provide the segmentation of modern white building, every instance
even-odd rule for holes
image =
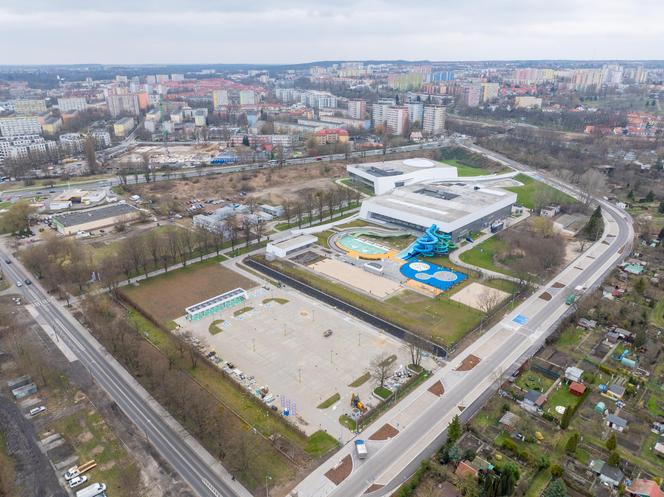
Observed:
[[[42,129],[37,117],[18,116],[12,117],[0,118],[0,135],[4,137],[8,137],[22,135],[31,135],[35,134],[38,135],[42,133]]]
[[[518,197],[515,193],[496,187],[486,187],[478,183],[469,182],[439,183],[432,182],[416,184],[397,188],[388,193],[364,200],[360,212],[360,218],[375,223],[380,223],[413,229],[420,232],[435,224],[442,231],[451,234],[454,242],[473,232],[481,230],[510,216],[512,206]]]
[[[439,135],[444,132],[445,126],[446,110],[444,106],[436,105],[428,105],[423,108],[423,113],[422,130],[425,135]]]
[[[318,239],[312,235],[301,234],[291,238],[277,242],[271,242],[266,245],[266,254],[281,258],[285,258],[299,251],[309,247],[316,243]]]
[[[373,188],[375,195],[382,195],[397,188],[426,181],[457,179],[457,169],[453,166],[423,158],[412,158],[410,159],[347,165],[347,172],[351,178]]]

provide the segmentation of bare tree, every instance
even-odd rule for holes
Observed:
[[[423,351],[421,347],[414,343],[409,343],[406,345],[410,355],[411,364],[416,366],[420,366],[423,354]]]
[[[598,171],[594,169],[589,169],[580,177],[579,184],[584,194],[584,203],[586,207],[590,205],[593,197],[603,193],[606,189],[606,177]]]
[[[478,304],[481,310],[486,314],[490,314],[493,309],[500,303],[501,298],[499,292],[491,288],[486,287],[478,297]]]
[[[384,386],[385,382],[389,376],[391,365],[393,361],[391,355],[385,352],[381,353],[381,354],[374,358],[370,365],[370,370],[373,376],[380,387]]]

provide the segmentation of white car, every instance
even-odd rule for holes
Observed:
[[[24,284],[20,281],[17,281],[16,283],[17,287],[22,287],[23,285]]]
[[[30,416],[35,416],[40,413],[45,411],[47,407],[43,406],[39,406],[30,410],[29,413]]]
[[[87,476],[77,476],[71,479],[70,479],[68,483],[70,488],[74,488],[86,482],[87,482],[88,478]]]

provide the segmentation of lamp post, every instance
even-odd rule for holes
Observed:
[[[271,476],[267,475],[266,474],[265,481],[266,497],[269,497],[269,490],[268,483],[272,478]]]

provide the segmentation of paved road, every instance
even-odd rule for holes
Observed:
[[[180,426],[130,375],[71,315],[63,306],[53,299],[36,282],[17,289],[27,303],[33,304],[40,315],[55,330],[55,340],[64,342],[77,358],[90,372],[94,378],[132,421],[144,434],[160,454],[182,477],[200,497],[250,497],[250,493],[230,477],[217,461]],[[10,281],[23,281],[30,276],[17,260],[8,256],[6,249],[1,249],[0,255],[3,272]],[[7,264],[5,260],[11,260],[13,264]]]
[[[157,171],[154,176],[157,181],[170,180],[183,177],[187,178],[247,171],[280,167],[277,163],[272,161],[247,164],[224,165],[195,168],[192,166],[173,170],[167,173]],[[39,187],[8,190],[0,193],[0,201],[22,198],[33,198],[37,192],[44,194],[55,194],[67,190],[68,186],[58,186],[51,188]],[[283,162],[284,166],[302,165],[323,162],[341,161],[347,158],[345,154],[333,154],[321,156],[288,159]],[[404,152],[438,148],[445,145],[448,141],[442,140],[419,144],[388,148],[385,153],[389,155]],[[102,189],[120,185],[120,179],[116,177],[82,183],[85,178],[80,178],[75,187],[91,189]],[[382,149],[351,152],[348,158],[359,158],[384,155]],[[144,177],[141,173],[136,177],[132,174],[127,177],[127,184],[140,184],[146,182]],[[131,145],[140,145],[139,141]]]
[[[354,458],[354,471],[337,487],[324,474],[348,454],[353,455],[353,443],[347,444],[332,459],[325,462],[296,487],[298,497],[354,497],[363,495],[370,486],[374,485],[372,496],[387,496],[415,471],[420,461],[432,454],[444,439],[447,425],[456,413],[467,419],[494,393],[501,381],[541,347],[546,337],[556,329],[560,321],[570,309],[565,303],[566,296],[576,287],[594,288],[629,253],[633,236],[631,220],[627,214],[609,203],[598,199],[603,208],[606,228],[602,239],[591,246],[588,250],[543,287],[552,296],[548,299],[542,297],[542,289],[537,292],[474,343],[456,359],[436,373],[423,385],[374,423],[360,437],[366,439],[385,423],[400,427],[400,433],[390,441],[377,443],[369,442],[370,457],[363,461]],[[470,353],[482,359],[475,368],[467,372],[457,371],[459,364]],[[445,385],[445,394],[436,399],[427,389],[438,380]],[[541,179],[578,196],[582,194],[552,178]],[[528,167],[500,156],[505,163],[518,170],[531,171]],[[474,148],[477,152],[492,156],[490,151]],[[563,290],[552,287],[555,282],[564,284]]]

